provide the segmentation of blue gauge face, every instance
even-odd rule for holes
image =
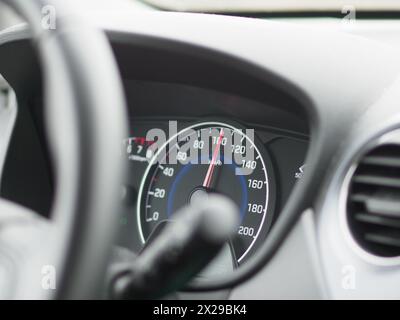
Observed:
[[[214,122],[207,122],[198,124],[185,129],[178,133],[179,139],[171,139],[160,148],[159,157],[155,157],[147,169],[139,194],[138,220],[142,241],[145,242],[153,230],[161,223],[173,220],[174,213],[187,204],[193,204],[197,201],[207,201],[207,195],[211,193],[217,193],[227,196],[236,203],[240,211],[240,225],[237,230],[237,234],[231,241],[232,252],[238,264],[242,263],[253,251],[257,244],[264,239],[272,220],[273,208],[273,201],[270,201],[273,182],[270,160],[263,146],[254,142],[255,138],[248,135],[243,130],[224,123]]]

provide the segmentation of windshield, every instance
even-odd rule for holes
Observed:
[[[373,12],[378,11],[400,11],[400,0],[141,0],[147,3],[160,8],[168,10],[181,11],[204,12],[250,12],[248,13],[288,12],[342,12],[343,8],[351,6],[357,9],[357,11]]]

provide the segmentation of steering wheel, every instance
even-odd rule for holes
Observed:
[[[55,172],[55,194],[50,221],[40,218],[38,214],[16,204],[0,199],[0,297],[24,299],[84,299],[100,297],[103,278],[111,248],[118,209],[120,184],[125,170],[120,152],[120,143],[127,128],[125,102],[119,74],[110,46],[104,34],[86,23],[68,8],[69,15],[62,17],[58,14],[63,12],[61,1],[37,0],[0,0],[8,5],[27,21],[31,28],[33,43],[41,60],[44,77],[46,125],[46,133]],[[47,29],[42,26],[42,8],[53,6],[57,15],[55,29]]]

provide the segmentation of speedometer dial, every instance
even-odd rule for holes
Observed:
[[[270,159],[265,149],[261,144],[256,142],[253,131],[243,130],[225,123],[215,122],[207,122],[194,125],[183,130],[166,142],[157,152],[147,169],[139,191],[138,214],[138,222],[141,239],[144,243],[156,227],[164,222],[173,220],[174,214],[178,209],[190,203],[194,205],[196,201],[206,201],[209,193],[219,193],[232,199],[237,205],[240,211],[240,225],[237,230],[237,234],[231,241],[232,252],[238,264],[251,254],[259,242],[263,240],[271,224],[274,207],[274,179]]]

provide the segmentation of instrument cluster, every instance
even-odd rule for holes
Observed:
[[[128,164],[128,171],[123,189],[124,203],[121,223],[119,245],[139,252],[150,238],[156,234],[168,223],[173,223],[174,213],[186,205],[195,205],[197,201],[207,201],[208,194],[217,193],[230,198],[238,206],[240,214],[240,223],[235,236],[228,245],[234,269],[250,258],[267,236],[296,181],[301,178],[306,169],[304,161],[308,144],[306,136],[283,130],[225,119],[209,117],[185,119],[136,119],[131,125],[130,135],[122,142],[122,152]]]

